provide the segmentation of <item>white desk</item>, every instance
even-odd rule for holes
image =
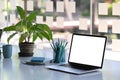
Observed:
[[[105,60],[103,68],[100,72],[90,73],[91,74],[78,75],[66,73],[57,71],[51,70],[45,68],[45,65],[37,66],[26,65],[21,62],[24,61],[31,59],[29,58],[15,58],[13,59],[3,59],[1,63],[0,64],[0,72],[1,78],[0,80],[120,80],[120,62],[116,61],[109,60]]]
[[[20,58],[15,55],[10,59],[6,59],[2,58],[0,61],[0,80],[120,80],[120,62],[118,61],[109,60],[105,60],[103,65],[104,65],[102,70],[99,72],[89,74],[81,75],[76,75],[62,72],[51,70],[45,68],[45,65],[38,66],[26,65],[22,63],[23,61],[30,60],[30,58]]]

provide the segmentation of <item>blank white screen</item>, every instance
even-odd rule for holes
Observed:
[[[69,59],[69,62],[71,62],[83,64],[95,66],[101,67],[102,60],[103,54],[104,49],[105,39],[104,37],[99,37],[85,36],[75,35],[74,34],[72,43],[71,47],[71,51]]]

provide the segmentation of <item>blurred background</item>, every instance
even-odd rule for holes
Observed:
[[[103,35],[108,37],[107,44],[107,49],[111,51],[115,51],[119,52],[120,50],[120,30],[119,26],[120,22],[119,19],[120,13],[119,8],[120,10],[120,0],[0,0],[0,29],[1,29],[9,25],[13,25],[20,20],[18,14],[16,10],[16,6],[20,6],[24,8],[28,15],[31,11],[35,10],[39,12],[39,14],[36,18],[35,23],[46,23],[50,28],[53,32],[53,37],[54,39],[58,38],[65,39],[70,43],[71,39],[71,34],[75,32],[75,33],[94,34],[99,35]],[[49,42],[46,40],[40,41],[39,39],[35,42],[36,44],[36,48],[41,49],[45,47],[48,48],[50,47]],[[11,32],[3,33],[3,34],[1,38],[1,43],[7,43],[6,39],[10,33]],[[15,38],[10,41],[10,44],[18,45],[18,36],[19,36],[18,34]],[[69,45],[68,43],[68,47],[69,49]]]

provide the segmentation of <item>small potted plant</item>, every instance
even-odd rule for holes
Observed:
[[[28,57],[26,56],[31,56],[33,55],[34,43],[37,38],[41,39],[42,41],[44,37],[45,38],[50,41],[51,39],[52,41],[52,32],[49,27],[48,25],[44,24],[40,24],[34,23],[34,21],[38,13],[36,11],[32,11],[29,15],[27,15],[24,9],[19,6],[17,6],[17,11],[20,17],[20,18],[19,22],[14,25],[8,26],[3,29],[3,31],[7,32],[8,31],[12,32],[8,38],[7,40],[8,44],[11,39],[12,38],[17,34],[21,35],[19,37],[19,45],[20,51],[19,56]]]

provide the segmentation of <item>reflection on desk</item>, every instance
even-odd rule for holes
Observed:
[[[120,67],[120,62],[117,61],[107,60],[104,61],[104,66],[102,70],[98,72],[88,74],[80,75],[71,74],[57,71],[51,70],[45,68],[45,65],[31,66],[33,65],[26,65],[21,62],[26,61],[27,61],[31,59],[30,57],[26,58],[22,58],[14,57],[16,58],[8,59],[1,59],[2,62],[0,64],[0,72],[1,78],[0,80],[119,80],[120,78],[119,74],[120,72],[119,65]]]

